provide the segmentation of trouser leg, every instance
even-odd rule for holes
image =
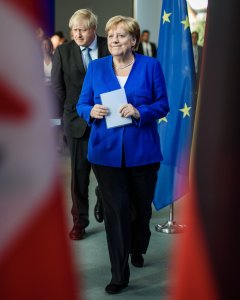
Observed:
[[[103,196],[104,218],[109,254],[111,265],[112,278],[111,282],[117,284],[122,284],[129,281],[129,268],[128,261],[131,241],[130,218],[130,208],[129,204],[130,202],[126,174],[125,170],[120,168],[104,167],[106,166],[93,165],[93,169]]]
[[[87,227],[89,223],[89,203],[88,196],[89,178],[91,169],[91,165],[87,159],[88,137],[76,138],[67,137],[67,140],[70,152],[71,160],[71,185],[72,207],[71,212],[73,217],[73,221],[74,225],[79,226],[83,228]]]
[[[157,164],[153,164],[131,168],[128,168],[128,178],[130,193],[132,213],[131,224],[132,233],[131,246],[131,253],[136,253],[145,254],[148,247],[151,234],[149,226],[152,213],[152,203],[154,195],[157,177],[157,172],[159,168],[159,163],[155,163]]]

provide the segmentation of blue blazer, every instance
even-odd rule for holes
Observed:
[[[77,111],[80,117],[84,118],[91,127],[91,132],[88,147],[88,158],[91,163],[108,166],[117,167],[121,167],[123,154],[124,150],[125,163],[127,167],[144,165],[162,161],[162,156],[160,148],[160,141],[157,126],[157,120],[163,117],[168,113],[169,109],[164,77],[162,71],[159,61],[156,59],[135,53],[135,60],[126,83],[124,87],[128,102],[138,109],[140,113],[140,120],[133,119],[133,123],[125,126],[107,129],[105,119],[92,119],[90,116],[90,111],[95,104],[101,104],[100,94],[115,90],[121,88],[113,69],[112,56],[108,56],[100,59],[94,60],[89,64],[88,69],[77,105]]]

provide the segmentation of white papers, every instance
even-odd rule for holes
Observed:
[[[127,100],[126,94],[124,89],[119,89],[109,92],[100,94],[101,100],[102,100],[102,104],[108,108],[109,112],[107,116],[105,116],[107,128],[109,128],[121,126],[132,123],[132,121],[131,117],[126,118],[121,116],[119,112],[121,106],[128,103]]]

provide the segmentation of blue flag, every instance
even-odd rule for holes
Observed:
[[[159,120],[159,124],[158,128],[161,142],[163,157],[158,175],[158,179],[153,203],[156,209],[158,210],[170,204],[175,200],[187,193],[189,185],[188,183],[189,165],[192,130],[192,120],[191,116],[192,110],[192,100],[194,93],[194,62],[191,37],[186,0],[163,0],[158,47],[158,58],[161,64],[165,78],[170,108],[169,114],[164,118]]]

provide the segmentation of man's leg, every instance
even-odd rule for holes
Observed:
[[[77,228],[84,229],[88,226],[89,222],[89,201],[88,196],[89,178],[91,169],[91,165],[87,159],[88,138],[83,137],[81,138],[75,138],[67,137],[67,140],[70,152],[71,160],[71,185],[72,205],[71,214],[72,212],[74,227]]]

